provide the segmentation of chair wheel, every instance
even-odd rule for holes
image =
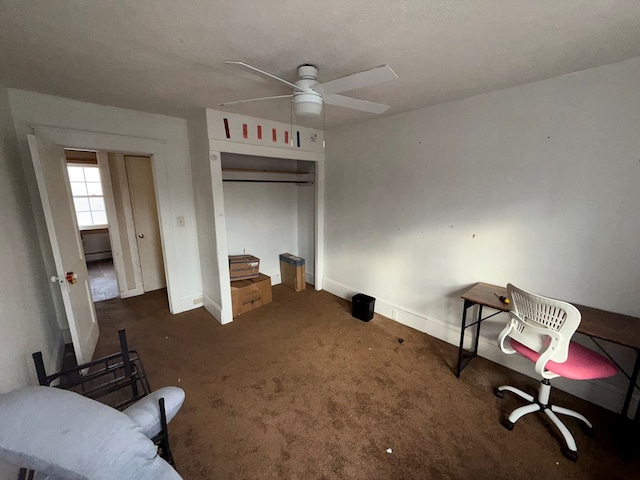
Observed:
[[[563,450],[563,454],[565,457],[573,462],[577,462],[578,458],[578,454],[577,451],[573,451],[568,449],[569,448],[564,448]]]
[[[504,398],[504,392],[498,389],[500,388],[496,387],[494,390],[494,395],[499,398],[502,399]]]
[[[508,418],[502,418],[501,421],[502,426],[508,430],[510,431],[513,430],[515,424],[508,420]]]

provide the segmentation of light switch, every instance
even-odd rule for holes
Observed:
[[[178,216],[177,219],[177,226],[180,227],[184,227],[185,225],[185,220],[184,216]]]

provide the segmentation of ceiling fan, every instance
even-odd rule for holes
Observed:
[[[293,98],[293,108],[296,115],[306,117],[319,116],[322,112],[323,103],[378,114],[385,112],[390,106],[340,95],[340,93],[364,87],[380,84],[398,78],[397,74],[387,65],[384,65],[322,83],[317,81],[318,68],[310,64],[300,65],[297,70],[298,79],[293,83],[248,64],[240,61],[225,61],[226,64],[238,66],[248,69],[285,84],[293,88],[293,94],[256,98],[222,103],[218,106],[225,106],[256,101],[281,98]]]

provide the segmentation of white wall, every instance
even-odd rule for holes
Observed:
[[[34,351],[42,351],[48,372],[59,369],[62,356],[63,341],[61,331],[58,325],[47,279],[41,275],[44,265],[23,172],[10,109],[7,90],[0,85],[0,226],[0,259],[3,274],[0,278],[0,364],[0,394],[28,385],[36,385],[37,381],[31,355]],[[17,479],[17,469],[0,464],[0,478]]]
[[[56,319],[48,278],[42,275],[44,264],[38,241],[36,227],[31,210],[29,197],[25,182],[9,106],[7,90],[0,86],[0,223],[2,227],[0,237],[0,262],[4,273],[0,279],[0,373],[0,394],[30,384],[38,384],[31,354],[42,350],[47,368],[57,368],[61,362],[62,335]]]
[[[19,90],[9,90],[9,98],[32,201],[42,243],[42,249],[46,252],[49,248],[46,244],[46,233],[37,194],[26,138],[34,125],[74,129],[102,134],[104,139],[111,135],[123,135],[145,139],[154,139],[164,142],[165,154],[154,157],[154,168],[165,259],[171,296],[170,301],[172,311],[176,313],[201,306],[198,300],[203,296],[198,252],[197,235],[186,120],[182,119],[92,104]],[[185,217],[185,227],[177,227],[177,216]],[[45,261],[51,266],[50,255],[45,255]]]
[[[274,285],[281,283],[279,261],[279,254],[290,253],[305,258],[308,278],[313,279],[315,232],[315,186],[302,186],[287,183],[245,182],[227,182],[223,183],[227,238],[229,255],[248,253],[261,258],[260,271],[270,276]],[[315,171],[315,163],[303,161],[223,153],[222,158],[223,169],[244,169],[278,171],[303,171],[307,173]]]
[[[308,186],[301,186],[297,187],[298,221],[298,253],[297,255],[305,259],[305,265],[306,281],[315,285],[315,192],[316,184]]]
[[[198,237],[205,308],[220,321],[222,321],[222,297],[219,279],[220,275],[217,252],[214,206],[212,187],[212,176],[209,151],[209,144],[206,114],[204,109],[188,120],[188,126],[193,186],[198,228]]]
[[[640,233],[640,82],[640,58],[625,62],[453,102],[327,132],[325,262],[325,289],[346,297],[358,291],[377,297],[377,310],[390,317],[394,308],[402,322],[456,344],[462,307],[460,292],[477,281],[499,284],[510,282],[532,291],[604,309],[640,316],[637,294],[640,283],[640,255],[635,254]],[[625,382],[615,381],[607,399],[596,399],[612,409],[620,409]],[[485,329],[490,338],[480,353],[504,362],[504,356],[495,348],[495,329]],[[591,385],[583,394],[593,400],[603,392]],[[630,352],[619,352],[626,363]]]
[[[105,231],[101,230],[82,230],[80,233],[82,241],[83,251],[87,262],[96,260],[109,259],[113,258],[109,236],[109,232],[106,228]]]
[[[223,186],[228,247],[229,255],[252,254],[260,259],[260,272],[271,277],[273,285],[281,283],[279,260],[280,253],[298,254],[298,215],[297,186],[293,184],[275,183],[263,183],[225,182]]]

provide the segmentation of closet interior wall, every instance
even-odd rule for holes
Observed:
[[[274,172],[293,172],[315,174],[315,162],[307,161],[260,157],[239,154],[221,153],[222,171],[243,170],[249,172],[264,172],[264,180],[224,180],[223,185],[228,250],[229,255],[244,254],[252,254],[260,259],[260,272],[271,277],[273,285],[281,283],[279,257],[280,253],[289,253],[305,258],[307,282],[314,284],[315,230],[315,182],[305,183],[296,183],[292,181],[271,181],[268,176]]]

